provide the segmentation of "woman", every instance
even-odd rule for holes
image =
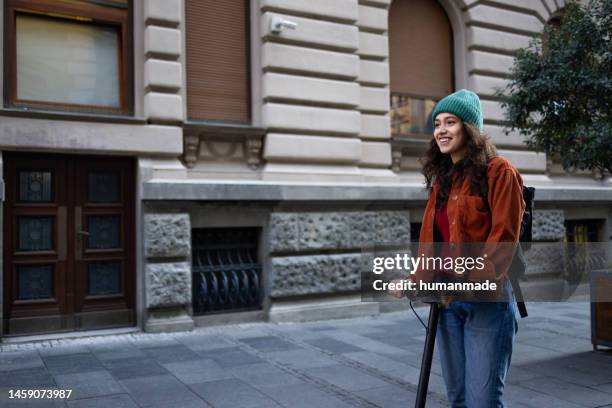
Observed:
[[[495,148],[483,133],[483,119],[479,97],[469,90],[461,90],[440,100],[433,110],[434,133],[423,163],[423,171],[430,194],[424,214],[419,241],[420,245],[419,254],[426,252],[433,242],[444,242],[442,252],[466,242],[485,243],[490,250],[485,269],[468,271],[460,277],[469,281],[495,281],[500,289],[494,301],[473,301],[447,300],[440,313],[437,342],[448,398],[453,407],[503,407],[502,396],[506,376],[510,363],[514,337],[518,329],[514,297],[506,275],[513,254],[499,248],[514,246],[510,244],[491,246],[492,243],[518,243],[521,220],[525,205],[522,196],[522,179],[517,170],[505,159],[496,155]],[[437,272],[418,270],[412,279],[427,281],[444,279],[445,271]]]

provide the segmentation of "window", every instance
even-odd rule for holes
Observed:
[[[437,100],[453,91],[453,77],[452,32],[449,20],[441,6],[434,0],[393,0],[389,13],[389,50],[392,134],[396,136],[431,135],[433,131],[431,124],[430,115]]]
[[[130,2],[126,0],[81,1],[17,0],[7,0],[7,34],[5,38],[5,49],[7,53],[5,60],[5,103],[8,107],[95,113],[129,114],[131,110],[131,77],[129,69],[131,57],[129,20]]]
[[[587,242],[599,242],[599,232],[604,222],[603,220],[592,219],[588,220],[565,220],[566,240],[568,242],[582,243]]]
[[[223,312],[230,312],[261,309],[263,296],[262,271],[262,266],[258,258],[260,229],[256,228],[198,228],[192,230],[192,269],[193,277],[192,282],[193,310],[195,315]]]
[[[186,57],[187,111],[189,119],[195,121],[216,121],[242,123],[250,123],[250,74],[248,4],[247,0],[220,1],[216,0],[185,0],[186,37]]]

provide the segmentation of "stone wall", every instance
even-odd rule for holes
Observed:
[[[191,227],[189,214],[145,214],[144,219],[144,251],[146,259],[145,270],[145,302],[148,312],[148,317],[145,323],[145,331],[168,331],[192,329],[193,321],[187,312],[191,305],[192,298],[191,281],[191,266],[189,261],[191,252]]]
[[[270,250],[271,254],[270,271],[270,294],[272,298],[280,298],[304,295],[327,294],[358,291],[360,287],[360,273],[362,269],[362,262],[366,259],[362,254],[362,248],[371,248],[378,244],[388,244],[397,245],[410,243],[410,220],[408,211],[360,211],[358,212],[334,212],[272,213],[270,220]],[[334,253],[321,254],[322,251]]]
[[[559,243],[563,241],[565,234],[564,223],[565,219],[563,210],[550,209],[552,210],[534,210],[532,224],[532,236],[534,244],[530,250],[525,254],[527,263],[526,276],[533,278],[562,273],[564,266],[563,246]]]
[[[264,172],[271,174],[297,171],[293,163],[301,163],[302,167],[317,168],[319,172],[339,173],[346,177],[353,177],[368,173],[369,169],[377,169],[372,173],[383,177],[393,177],[392,173],[381,170],[389,168],[391,163],[388,72],[387,10],[391,0],[371,0],[364,4],[356,0],[312,1],[286,0],[261,0],[261,24],[262,110],[263,125],[268,129],[263,154],[268,163]],[[270,28],[272,19],[280,19],[296,23],[296,28],[276,32]]]

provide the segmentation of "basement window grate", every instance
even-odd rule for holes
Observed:
[[[261,309],[262,299],[262,267],[258,260],[258,244],[259,228],[200,228],[192,230],[192,237],[193,309],[194,315],[252,310]]]

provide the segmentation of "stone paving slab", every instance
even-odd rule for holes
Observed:
[[[24,343],[0,344],[0,407],[140,408],[277,407],[299,408],[304,407],[397,407],[414,405],[424,336],[424,329],[410,311],[385,314],[375,317],[286,324],[256,323],[195,329],[191,332],[150,334],[141,333]],[[593,352],[590,342],[589,303],[566,304],[528,304],[530,317],[520,321],[505,397],[507,407],[555,408],[612,407],[612,351]],[[8,398],[8,390],[23,389],[73,389],[70,400],[17,400]],[[434,355],[427,407],[448,407],[438,359]],[[422,308],[417,311],[425,318],[428,309]]]

